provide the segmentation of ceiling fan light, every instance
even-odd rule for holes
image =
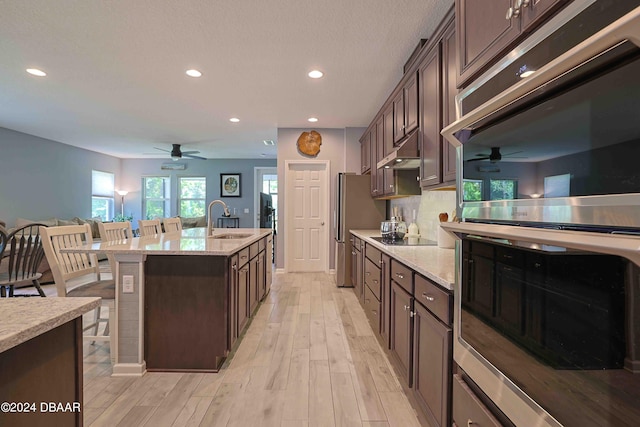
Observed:
[[[177,161],[181,159],[181,157],[176,155],[171,155],[171,159],[174,161]]]

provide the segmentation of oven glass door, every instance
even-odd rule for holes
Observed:
[[[463,144],[463,198],[465,202],[548,198],[640,193],[640,175],[637,170],[640,155],[640,49],[627,42],[597,57],[563,77],[547,84],[525,98],[519,100],[517,110],[511,105],[509,113],[499,112],[459,134]]]
[[[638,324],[631,320],[635,309],[625,304],[625,296],[631,280],[627,277],[628,261],[619,257],[531,243],[467,236],[462,240],[462,267],[459,329],[460,337],[465,343],[561,424],[565,426],[640,426],[640,371],[634,374],[629,369],[640,366],[633,360],[637,343],[627,339],[638,335]]]

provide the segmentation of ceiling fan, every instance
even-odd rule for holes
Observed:
[[[181,144],[172,144],[172,148],[171,150],[155,147],[154,148],[158,150],[170,153],[172,161],[177,161],[184,157],[189,158],[206,160],[206,158],[200,156],[194,155],[201,152],[195,150],[187,151],[181,151]]]
[[[491,154],[477,154],[475,158],[469,159],[466,161],[470,162],[488,160],[492,163],[498,162],[504,158],[502,157],[519,158],[527,158],[520,156],[513,156],[516,154],[522,153],[522,151],[519,151],[506,154],[501,154],[500,147],[491,147]]]

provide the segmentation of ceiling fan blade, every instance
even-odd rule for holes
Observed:
[[[157,147],[153,147],[153,148],[164,152],[169,152],[170,154],[171,150],[169,150]]]
[[[521,151],[514,152],[506,154],[501,155],[504,157],[507,156],[511,156],[515,154],[523,153],[522,149]]]
[[[487,160],[491,157],[487,156],[486,157],[482,157],[474,158],[466,160],[468,162],[473,162],[478,161]]]
[[[182,151],[183,156],[184,155],[191,154],[197,154],[201,152],[196,150],[192,150],[190,151]]]
[[[188,154],[187,155],[184,151],[182,154],[182,157],[185,157],[195,159],[207,160],[206,158],[199,156]]]

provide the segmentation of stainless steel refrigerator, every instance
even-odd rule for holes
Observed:
[[[375,200],[371,198],[371,175],[358,175],[351,173],[339,173],[337,177],[336,198],[334,217],[334,222],[336,249],[337,258],[336,263],[337,274],[336,279],[337,287],[353,287],[351,280],[351,256],[353,248],[349,239],[349,229],[380,229],[380,223],[386,219],[386,202],[382,200]]]

